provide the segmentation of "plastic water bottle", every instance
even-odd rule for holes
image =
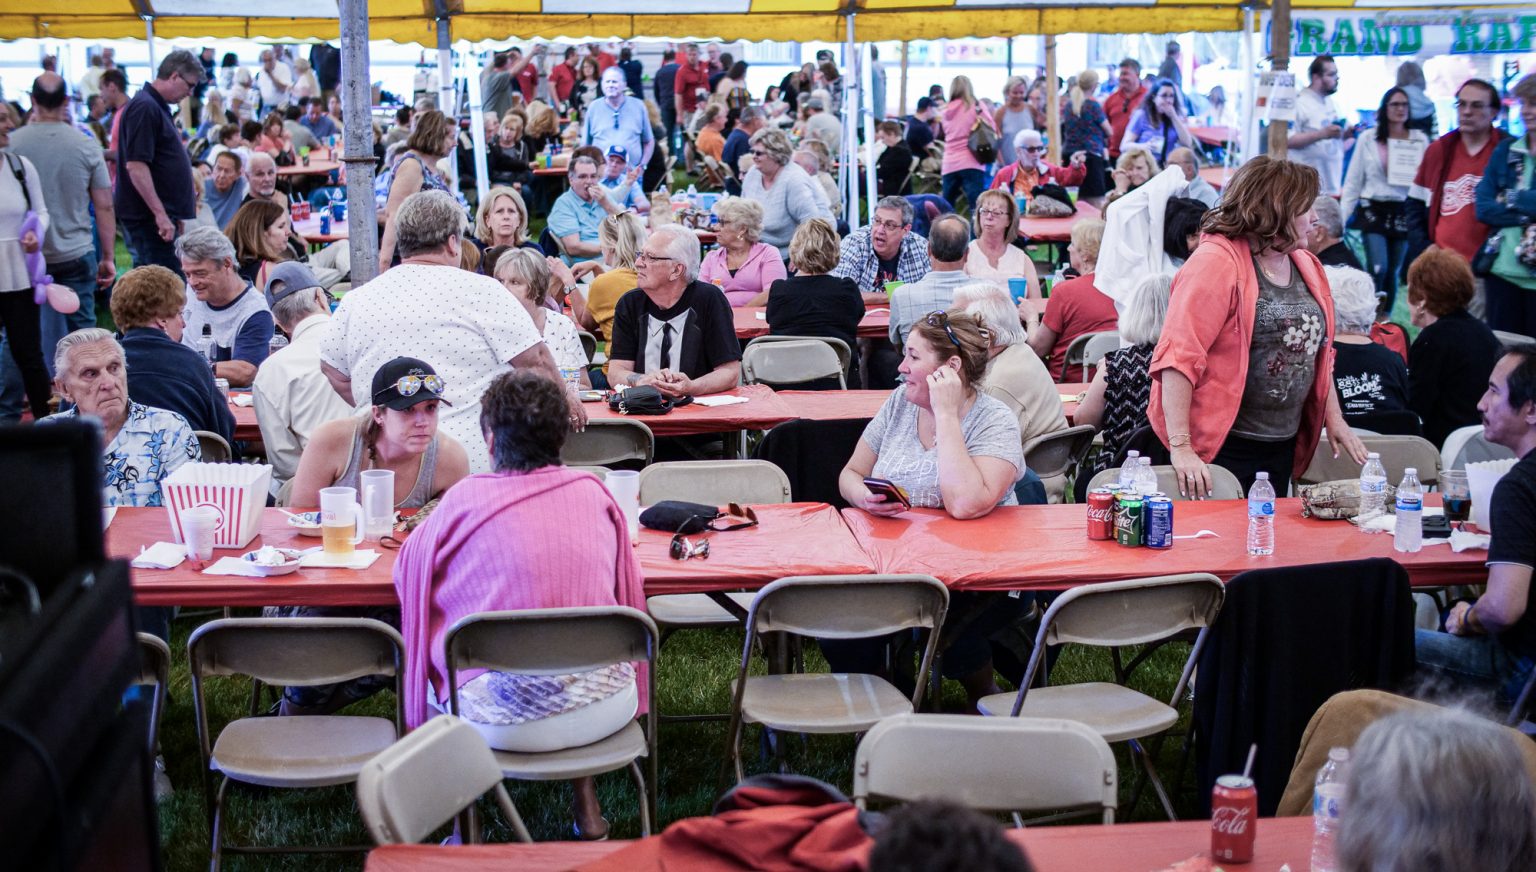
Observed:
[[[1394,549],[1399,552],[1414,553],[1421,551],[1422,541],[1422,525],[1423,489],[1417,477],[1416,467],[1404,469],[1404,476],[1398,487],[1396,497],[1396,519],[1394,533]]]
[[[289,340],[280,330],[275,330],[272,337],[269,341],[269,355],[285,347],[289,344]]]
[[[1119,472],[1118,484],[1123,491],[1133,491],[1136,486],[1136,477],[1139,470],[1139,451],[1133,450],[1128,452],[1125,460]]]
[[[1359,519],[1363,520],[1381,514],[1384,510],[1384,500],[1387,481],[1385,469],[1381,462],[1379,453],[1370,452],[1366,463],[1362,469],[1359,481],[1360,495]]]
[[[1274,512],[1275,490],[1269,481],[1268,472],[1257,472],[1255,481],[1248,494],[1248,518],[1247,551],[1250,556],[1261,556],[1274,554]]]
[[[1144,497],[1157,492],[1158,486],[1156,473],[1152,468],[1151,457],[1139,457],[1135,484],[1137,492]]]
[[[1312,872],[1332,872],[1336,868],[1335,853],[1335,840],[1341,820],[1349,761],[1349,750],[1343,746],[1330,749],[1329,759],[1320,769],[1315,783],[1313,804],[1314,832],[1310,866]]]
[[[201,334],[197,342],[197,346],[204,359],[212,366],[215,362],[216,355],[215,350],[215,342],[212,333],[212,328],[210,324],[203,324]]]

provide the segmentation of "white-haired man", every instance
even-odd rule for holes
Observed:
[[[623,148],[629,165],[643,168],[649,163],[655,144],[653,132],[645,105],[639,97],[626,95],[625,72],[613,65],[603,72],[601,78],[602,100],[595,102],[587,109],[583,131],[583,144],[595,146],[606,155],[614,145]]]
[[[609,350],[609,381],[616,386],[652,385],[670,397],[705,395],[733,389],[739,381],[741,353],[730,305],[720,288],[699,280],[700,249],[697,237],[685,228],[666,224],[647,237],[635,261],[638,287],[621,297],[616,307]]]

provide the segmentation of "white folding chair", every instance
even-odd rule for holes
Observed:
[[[1245,499],[1245,494],[1237,477],[1225,468],[1213,463],[1206,466],[1212,481],[1211,499]],[[1188,498],[1180,495],[1177,471],[1171,465],[1156,465],[1152,467],[1157,476],[1157,489],[1173,500],[1183,500]],[[1116,483],[1119,475],[1119,468],[1109,468],[1101,471],[1093,476],[1089,484],[1089,490]]]
[[[1440,462],[1442,470],[1465,469],[1467,463],[1494,460],[1516,458],[1514,451],[1504,446],[1489,442],[1483,434],[1482,425],[1470,425],[1456,430],[1449,434],[1441,449]]]
[[[1084,349],[1083,358],[1085,373],[1084,381],[1092,381],[1093,373],[1108,353],[1116,350],[1120,347],[1121,339],[1117,331],[1108,331],[1089,334],[1089,339]]]
[[[806,339],[797,341],[775,341],[768,343],[749,343],[742,356],[742,380],[744,384],[766,383],[784,386],[800,384],[826,378],[836,378],[840,389],[846,389],[846,379],[843,359],[829,343],[820,339]]]
[[[215,463],[228,462],[232,461],[232,450],[230,444],[219,434],[209,431],[198,430],[193,432],[199,443],[202,461]]]
[[[1096,434],[1095,428],[1089,425],[1079,425],[1035,437],[1026,442],[1023,447],[1025,465],[1040,477],[1045,487],[1049,503],[1063,503],[1067,479],[1078,462],[1087,451]]]
[[[1405,468],[1416,468],[1418,479],[1425,488],[1437,485],[1441,463],[1441,451],[1422,437],[1405,435],[1368,435],[1360,437],[1367,451],[1379,453],[1390,484],[1401,481]],[[1299,483],[1306,484],[1346,479],[1358,479],[1362,466],[1344,451],[1335,459],[1330,445],[1325,438],[1320,440],[1311,462],[1299,479]]]
[[[1099,812],[1105,825],[1113,823],[1117,798],[1117,769],[1114,755],[1105,739],[1085,724],[1067,720],[1039,718],[979,718],[967,715],[914,713],[885,717],[868,732],[858,746],[854,766],[853,799],[862,810],[871,798],[898,800],[943,799],[985,812],[1059,812],[1048,820]]]
[[[490,791],[520,842],[533,841],[502,782],[501,771],[480,733],[459,718],[445,714],[434,717],[366,763],[358,775],[356,792],[359,810],[376,845],[416,843],[471,806],[480,797]],[[480,842],[479,827],[470,825],[467,815],[461,821],[460,831],[466,843]]]
[[[1059,365],[1057,377],[1065,383],[1067,370],[1072,366],[1079,365],[1086,367],[1090,362],[1086,358],[1086,353],[1090,343],[1095,337],[1104,336],[1114,337],[1114,345],[1104,349],[1105,353],[1119,346],[1119,336],[1117,331],[1103,331],[1082,334],[1075,338],[1068,346]]]
[[[624,419],[612,420],[600,419],[589,421],[584,431],[569,433],[561,451],[561,460],[568,466],[643,466],[650,464],[654,451],[655,436],[643,421]]]
[[[977,705],[982,714],[1054,718],[1083,722],[1109,742],[1128,742],[1134,757],[1138,757],[1170,821],[1176,819],[1169,797],[1141,740],[1163,733],[1178,722],[1178,708],[1211,624],[1219,612],[1225,594],[1219,578],[1204,572],[1085,585],[1066,591],[1054,601],[1042,619],[1031,658],[1017,692],[986,696]],[[1160,642],[1190,631],[1199,631],[1168,704],[1124,685],[1128,674],[1140,661],[1140,657],[1123,669],[1119,668],[1119,647]],[[1119,683],[1097,682],[1032,688],[1050,646],[1069,643],[1112,648]]]
[[[168,695],[168,685],[170,665],[170,648],[163,640],[149,633],[139,632],[136,637],[140,654],[140,671],[133,683],[137,685],[149,685],[153,688],[151,701],[150,720],[147,743],[151,754],[155,754],[158,740],[158,731]]]

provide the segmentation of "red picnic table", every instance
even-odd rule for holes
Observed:
[[[743,306],[733,308],[735,332],[738,339],[751,339],[769,334],[769,326],[766,317],[766,307],[753,307]],[[890,311],[887,307],[868,309],[858,325],[857,334],[860,338],[883,338],[887,336],[889,325]]]
[[[344,219],[340,221],[332,220],[329,232],[323,234],[320,229],[321,221],[319,214],[315,213],[308,218],[292,222],[292,231],[311,245],[322,245],[349,239],[349,231],[348,222]]]
[[[1236,169],[1231,167],[1213,166],[1200,168],[1199,174],[1205,181],[1218,191],[1222,190]]]
[[[1049,218],[1020,216],[1018,230],[1020,235],[1030,242],[1069,242],[1072,228],[1079,220],[1086,218],[1100,218],[1102,214],[1100,209],[1088,203],[1079,201],[1074,215],[1058,218]]]
[[[252,394],[247,391],[229,393],[229,408],[234,418],[235,426],[233,435],[236,440],[249,442],[259,440],[261,436],[257,417],[253,405],[240,405],[236,403],[236,397],[251,398]]]
[[[1190,134],[1202,143],[1214,147],[1221,147],[1237,142],[1240,136],[1240,131],[1236,128],[1224,126],[1190,127]]]
[[[818,502],[757,506],[758,527],[706,534],[712,547],[708,559],[677,561],[669,556],[671,534],[642,528],[637,549],[648,595],[756,588],[782,577],[803,574],[864,574],[874,571],[869,560],[833,507]],[[205,575],[189,560],[170,570],[130,569],[135,599],[139,605],[234,606],[286,605],[333,606],[394,605],[397,601],[392,579],[397,550],[366,542],[357,548],[377,550],[380,555],[368,569],[302,568],[288,575],[266,578]],[[167,508],[120,508],[105,531],[109,555],[129,559],[154,542],[173,540]],[[301,536],[279,509],[264,509],[260,534],[242,549],[219,549],[214,556],[233,556],[268,545],[299,549],[320,545],[319,538]]]
[[[1005,830],[1007,837],[1024,848],[1033,867],[1041,872],[1142,872],[1163,869],[1210,852],[1210,821],[1188,821],[1097,825],[1049,826]],[[610,858],[616,865],[624,859],[614,856],[635,843],[619,841],[590,843],[570,842],[444,846],[436,845],[392,845],[375,848],[367,858],[365,872],[466,872],[497,868],[516,869],[525,872],[570,872]],[[1251,863],[1237,868],[1227,863],[1224,868],[1271,872],[1287,865],[1296,870],[1308,868],[1313,832],[1311,816],[1261,819],[1256,822],[1255,854]]]
[[[778,397],[795,412],[800,419],[827,421],[871,419],[892,393],[888,390],[830,390],[826,391],[778,391]],[[1087,386],[1083,384],[1059,384],[1059,389],[1064,412],[1070,426],[1078,404],[1078,397]]]
[[[738,396],[748,398],[746,403],[709,407],[697,401],[675,409],[664,415],[625,415],[612,411],[605,402],[586,403],[585,407],[590,420],[630,419],[640,421],[649,426],[656,437],[667,437],[751,430],[765,430],[795,418],[795,414],[767,385],[744,385],[710,397]]]
[[[1363,533],[1347,522],[1301,518],[1299,498],[1276,501],[1275,554],[1257,558],[1246,554],[1247,502],[1240,500],[1180,501],[1174,503],[1174,535],[1179,536],[1210,529],[1217,537],[1176,540],[1171,549],[1125,548],[1110,540],[1089,540],[1086,531],[1086,504],[1070,504],[999,507],[981,519],[957,521],[940,510],[917,509],[886,519],[855,509],[843,509],[842,516],[879,572],[928,573],[957,590],[1061,590],[1089,583],[1192,572],[1211,572],[1226,581],[1249,569],[1280,568],[1386,556],[1403,565],[1415,586],[1483,583],[1487,551],[1471,550],[1457,554],[1446,544],[1428,545],[1417,554],[1394,553],[1391,535]],[[1438,494],[1429,494],[1426,504],[1438,504]]]

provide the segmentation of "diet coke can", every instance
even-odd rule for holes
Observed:
[[[1088,495],[1087,512],[1087,537],[1091,540],[1109,540],[1114,538],[1114,529],[1115,525],[1114,512],[1115,494],[1107,488],[1093,489]]]
[[[1257,795],[1253,780],[1241,775],[1226,775],[1218,778],[1212,794],[1212,835],[1211,852],[1214,860],[1236,863],[1247,863],[1253,859],[1257,816]]]
[[[1155,495],[1146,498],[1145,525],[1145,542],[1148,547],[1164,549],[1173,547],[1173,503],[1167,496]]]

